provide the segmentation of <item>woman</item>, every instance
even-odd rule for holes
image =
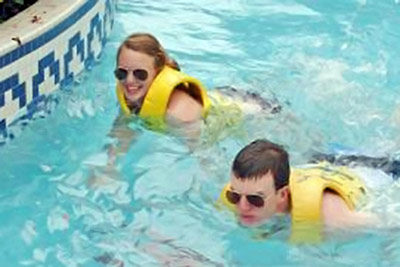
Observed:
[[[206,123],[205,139],[209,143],[214,143],[228,134],[239,131],[235,128],[239,126],[243,115],[249,112],[260,114],[260,112],[275,113],[280,111],[280,105],[273,101],[269,102],[264,100],[259,96],[250,92],[241,93],[232,87],[220,88],[209,95],[201,83],[196,79],[181,72],[177,63],[169,57],[163,47],[155,37],[147,33],[135,33],[126,38],[120,46],[117,53],[115,75],[117,82],[116,90],[122,113],[115,122],[110,136],[118,140],[116,145],[110,146],[110,159],[115,159],[116,155],[126,153],[135,134],[128,126],[127,121],[135,114],[146,122],[154,130],[165,130],[165,126],[179,133],[190,141],[199,139],[202,119],[208,117]]]
[[[116,91],[122,112],[117,118],[109,135],[117,141],[108,147],[109,159],[109,165],[114,165],[116,156],[127,152],[136,133],[128,126],[133,113],[143,119],[153,129],[164,130],[166,125],[181,126],[195,125],[195,127],[185,127],[185,136],[195,138],[199,136],[200,128],[197,123],[205,116],[209,106],[209,101],[205,90],[199,81],[179,71],[179,65],[169,57],[164,49],[155,37],[147,33],[135,33],[126,38],[119,47],[116,59],[116,68],[114,72],[117,82]]]
[[[135,33],[128,37],[121,45],[118,50],[117,57],[117,67],[114,72],[118,81],[117,92],[121,106],[126,114],[134,113],[144,118],[155,117],[159,116],[163,117],[168,116],[183,122],[192,122],[200,119],[204,110],[205,106],[208,102],[205,90],[199,82],[193,78],[179,72],[179,68],[176,62],[169,58],[164,49],[155,37],[146,33]]]

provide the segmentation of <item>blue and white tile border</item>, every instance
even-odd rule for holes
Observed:
[[[113,25],[114,9],[114,0],[41,0],[13,18],[0,25],[0,136],[7,137],[7,127],[13,122],[22,117],[30,118],[35,111],[38,104],[52,92],[60,87],[71,83],[76,75],[94,62],[99,56]]]

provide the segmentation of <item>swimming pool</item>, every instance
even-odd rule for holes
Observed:
[[[293,165],[305,163],[312,150],[328,151],[346,149],[377,155],[399,153],[399,135],[400,35],[397,30],[400,21],[398,1],[283,1],[217,1],[202,0],[190,5],[185,1],[139,1],[119,0],[113,32],[103,54],[101,62],[82,75],[75,84],[56,93],[28,125],[11,128],[14,139],[0,148],[1,184],[0,198],[1,244],[0,260],[11,265],[56,266],[117,266],[122,262],[127,266],[312,266],[363,265],[372,266],[396,266],[400,261],[399,230],[386,231],[346,232],[319,246],[295,247],[286,242],[287,229],[266,239],[255,239],[249,231],[238,228],[232,215],[215,210],[213,201],[228,178],[229,164],[240,147],[257,137],[264,137],[283,143],[291,153]],[[245,136],[228,138],[218,143],[192,152],[178,137],[152,132],[137,124],[130,125],[137,130],[136,140],[126,157],[119,161],[119,179],[109,180],[98,189],[87,184],[93,175],[101,176],[105,158],[103,147],[108,141],[107,134],[118,112],[114,89],[115,82],[112,74],[116,49],[123,38],[134,31],[149,31],[158,37],[185,72],[199,78],[208,88],[229,85],[244,91],[254,91],[266,98],[276,97],[284,108],[280,115],[266,119],[252,117],[245,122]],[[396,185],[380,196],[380,202],[388,211],[397,212]]]

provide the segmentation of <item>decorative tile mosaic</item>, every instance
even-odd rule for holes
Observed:
[[[47,95],[62,86],[70,84],[76,75],[94,62],[99,56],[113,25],[114,7],[114,0],[76,0],[77,8],[71,10],[71,14],[61,14],[66,17],[58,23],[50,26],[44,33],[40,33],[28,42],[19,44],[16,48],[4,53],[0,50],[0,135],[7,136],[7,126],[22,116],[31,117],[39,103],[45,99]]]

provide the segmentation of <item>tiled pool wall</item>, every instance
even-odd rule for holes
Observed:
[[[54,91],[73,82],[75,76],[94,62],[100,55],[103,47],[111,31],[113,21],[115,0],[41,0],[18,15],[0,25],[0,138],[7,138],[9,125],[21,118],[31,118],[40,103]]]

